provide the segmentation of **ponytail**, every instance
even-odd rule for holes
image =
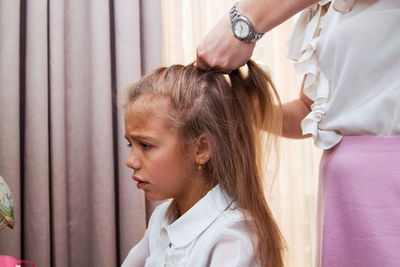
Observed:
[[[243,149],[247,151],[236,152],[248,156],[245,158],[237,159],[238,162],[243,161],[241,165],[246,165],[236,169],[237,175],[235,190],[237,203],[246,217],[246,221],[248,229],[253,229],[253,245],[255,250],[255,254],[260,266],[275,267],[283,266],[283,255],[284,243],[283,238],[265,199],[263,184],[263,162],[265,162],[265,157],[272,149],[271,144],[276,144],[276,134],[280,132],[281,128],[281,107],[280,100],[273,83],[268,75],[258,66],[252,60],[247,63],[248,72],[245,78],[241,71],[235,70],[229,75],[233,92],[235,95],[242,112],[245,115],[243,119],[251,123],[250,127],[243,125],[243,129],[248,128],[248,132],[243,134],[243,138],[250,138],[252,144]],[[267,131],[264,133],[260,130],[262,129]],[[267,147],[261,145],[266,143]]]

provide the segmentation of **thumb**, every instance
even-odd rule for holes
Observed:
[[[208,69],[205,63],[202,61],[198,59],[193,65],[195,65],[193,66],[199,69],[204,70],[206,70],[204,71],[208,70]]]

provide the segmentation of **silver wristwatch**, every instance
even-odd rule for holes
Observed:
[[[230,17],[233,33],[236,38],[243,41],[248,42],[255,42],[259,40],[265,34],[254,32],[252,24],[248,18],[242,15],[239,11],[237,6],[239,2],[236,2],[234,6],[231,8],[230,13]]]

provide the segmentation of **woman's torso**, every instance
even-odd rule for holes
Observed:
[[[313,134],[316,145],[322,148],[329,148],[338,143],[342,136],[359,135],[400,135],[400,0],[355,0],[352,10],[346,13],[342,13],[335,10],[333,0],[325,15],[320,19],[319,24],[314,31],[320,31],[312,41],[315,48],[314,55],[306,62],[307,58],[303,57],[297,64],[310,64],[303,69],[303,74],[310,74],[315,76],[314,81],[309,82],[304,91],[315,103],[312,107],[312,111],[303,122],[303,128]]]

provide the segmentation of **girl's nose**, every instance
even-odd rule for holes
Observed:
[[[130,153],[130,154],[126,161],[126,165],[130,168],[135,170],[139,170],[141,166],[139,158],[134,155],[134,153]]]

